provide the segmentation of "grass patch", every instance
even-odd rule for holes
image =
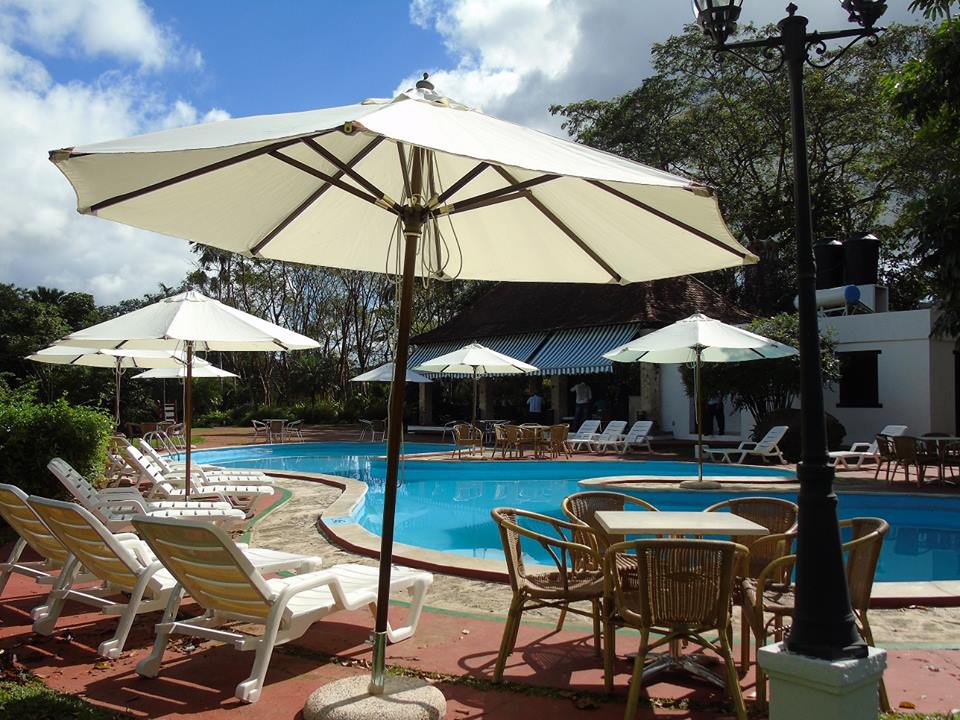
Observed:
[[[119,715],[93,706],[74,696],[52,690],[46,686],[37,678],[27,676],[18,681],[8,680],[0,680],[0,716],[6,720],[118,720],[128,716]]]

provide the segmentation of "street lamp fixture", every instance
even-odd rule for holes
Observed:
[[[806,141],[803,84],[804,64],[818,69],[830,66],[860,39],[876,45],[878,31],[873,26],[886,9],[885,3],[877,0],[841,0],[841,6],[860,27],[846,30],[807,33],[808,18],[796,14],[798,7],[791,2],[786,9],[788,15],[778,23],[779,35],[736,43],[726,42],[735,31],[743,0],[693,0],[696,21],[713,42],[717,60],[731,53],[764,74],[773,74],[786,67],[789,79],[793,139],[795,222],[798,278],[799,346],[801,374],[801,459],[796,470],[800,484],[794,619],[786,643],[788,651],[829,660],[866,657],[868,650],[857,629],[845,576],[837,514],[837,498],[833,490],[834,470],[828,463],[817,313],[808,160]],[[827,57],[826,40],[850,39],[837,53]],[[742,50],[760,50],[759,56]]]

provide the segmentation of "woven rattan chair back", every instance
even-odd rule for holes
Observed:
[[[743,497],[720,502],[706,508],[705,512],[727,511],[765,527],[771,535],[780,535],[788,532],[796,526],[799,507],[794,503],[784,499],[765,497]],[[755,552],[753,547],[758,538],[754,536],[733,536],[733,541],[746,547],[751,551],[748,568],[748,576],[755,578],[770,562],[782,554],[782,549],[773,544],[762,543],[758,545]]]
[[[589,491],[569,495],[561,502],[561,508],[565,516],[574,522],[589,528],[592,532],[587,534],[586,538],[592,538],[597,544],[597,549],[602,555],[611,544],[625,541],[625,536],[607,534],[595,517],[598,511],[621,511],[625,510],[646,511],[659,511],[655,506],[641,499],[621,493],[602,491]]]
[[[850,528],[850,538],[843,546],[846,556],[846,572],[851,604],[854,610],[860,613],[865,613],[869,607],[871,593],[884,537],[889,529],[889,522],[879,518],[862,517],[840,522],[841,528]]]

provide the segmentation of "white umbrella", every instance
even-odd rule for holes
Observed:
[[[27,359],[42,363],[106,368],[115,369],[115,420],[119,425],[120,415],[120,385],[123,372],[127,369],[143,369],[152,368],[183,369],[186,365],[186,354],[180,351],[164,350],[115,350],[73,346],[57,344],[30,354]],[[194,367],[198,370],[209,365],[207,361],[197,357],[194,362]]]
[[[186,445],[185,450],[185,472],[189,477],[191,461],[191,385],[195,351],[281,351],[319,347],[319,343],[302,335],[263,320],[194,291],[188,291],[91,327],[70,334],[61,343],[66,345],[98,347],[108,346],[118,350],[163,349],[185,350],[186,358],[184,417]]]
[[[148,370],[132,377],[132,379],[185,379],[187,374],[186,367],[179,368],[161,368]],[[236,378],[238,375],[208,363],[202,366],[197,365],[195,360],[192,373],[192,378]]]
[[[459,349],[423,363],[416,367],[416,370],[441,374],[454,374],[458,375],[469,374],[473,375],[473,391],[472,424],[476,425],[477,403],[477,389],[478,375],[520,374],[538,371],[536,367],[492,350],[478,343],[472,343]]]
[[[714,193],[696,182],[485,115],[440,96],[426,79],[397,97],[324,110],[236,119],[161,132],[123,140],[52,151],[51,159],[75,187],[80,212],[250,255],[336,267],[402,274],[397,322],[395,385],[404,382],[408,354],[414,277],[612,283],[641,281],[755,263],[757,258],[735,241],[721,218]],[[391,397],[372,691],[383,691],[388,598],[404,395],[395,391]]]
[[[353,382],[392,382],[394,379],[394,362],[388,362],[378,367],[363,373],[350,379]],[[412,370],[408,369],[405,375],[405,381],[423,384],[432,382],[430,379]]]
[[[702,362],[726,363],[785,357],[797,354],[797,349],[740,328],[731,326],[698,313],[661,329],[638,338],[604,354],[605,358],[619,362],[643,362],[663,364],[695,363],[695,407],[698,432],[698,479],[695,485],[701,488],[712,484],[703,482],[703,439],[700,390],[700,372]]]

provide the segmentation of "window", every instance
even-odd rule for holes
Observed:
[[[837,353],[840,362],[841,376],[839,384],[839,398],[838,407],[864,407],[877,408],[883,406],[879,401],[878,376],[878,358],[881,350],[845,352]]]

